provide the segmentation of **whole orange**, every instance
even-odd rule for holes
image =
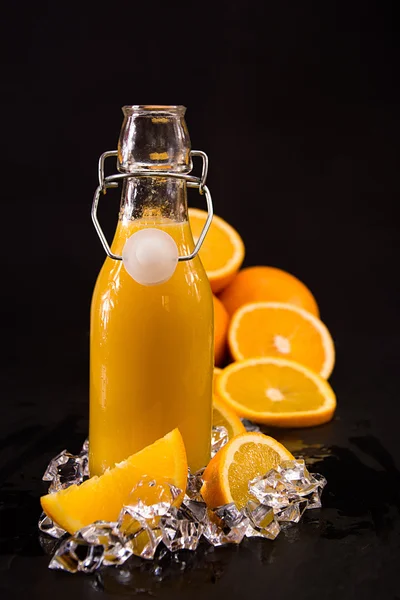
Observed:
[[[306,310],[319,318],[319,310],[315,299],[310,291],[299,279],[287,272],[274,267],[264,266],[255,266],[243,269],[236,275],[234,279],[222,292],[219,297],[230,315],[231,315],[244,304],[252,302],[265,301],[290,303]]]
[[[215,364],[218,365],[223,361],[226,349],[227,332],[229,323],[229,316],[224,306],[216,296],[213,296],[214,308],[214,344]]]

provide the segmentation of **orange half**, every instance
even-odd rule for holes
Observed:
[[[230,323],[228,338],[230,352],[235,360],[264,356],[280,357],[293,360],[308,367],[326,379],[330,376],[334,366],[335,358],[335,352],[333,340],[327,328],[322,321],[307,311],[291,304],[274,302],[256,302],[246,304],[236,311]]]
[[[231,439],[237,435],[246,432],[246,430],[241,420],[229,405],[228,405],[220,398],[214,395],[213,400],[213,426],[223,426],[228,430],[229,439]]]
[[[327,422],[332,418],[336,408],[336,397],[329,383],[313,371],[302,365],[293,361],[281,358],[266,357],[245,360],[234,363],[225,368],[216,381],[216,392],[238,415],[252,421],[278,427],[304,427],[317,425]]]
[[[212,223],[206,237],[200,250],[200,257],[209,279],[213,293],[219,292],[231,282],[242,264],[244,257],[244,244],[239,234],[234,228],[221,218],[214,214]],[[197,209],[189,208],[189,219],[194,241],[197,242],[207,218],[207,212]]]
[[[273,438],[258,432],[247,432],[234,438],[219,451],[209,463],[203,475],[204,484],[201,489],[202,496],[209,507],[214,508],[229,503],[234,502],[239,509],[243,508],[251,498],[248,489],[250,479],[263,475],[282,462],[288,460],[294,460],[292,454],[281,444]]]

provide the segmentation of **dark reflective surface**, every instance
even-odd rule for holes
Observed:
[[[296,590],[299,598],[312,598],[323,586],[325,598],[351,598],[356,592],[367,598],[378,585],[380,578],[394,566],[400,542],[400,474],[392,454],[373,432],[369,422],[346,417],[346,410],[340,410],[335,421],[319,428],[295,431],[265,430],[282,441],[296,456],[305,456],[311,470],[322,473],[329,481],[323,495],[323,508],[306,512],[300,524],[288,526],[273,543],[266,540],[246,540],[241,545],[214,549],[203,543],[196,553],[183,552],[173,555],[160,550],[154,563],[133,558],[120,568],[108,568],[90,576],[70,575],[48,570],[49,555],[54,551],[54,541],[46,536],[40,536],[35,524],[40,512],[39,497],[46,489],[41,476],[49,458],[64,446],[73,451],[78,450],[86,435],[87,423],[85,416],[85,386],[59,392],[60,403],[56,412],[63,412],[68,403],[79,404],[80,411],[72,411],[70,416],[51,423],[50,414],[42,414],[41,424],[31,425],[38,422],[39,412],[27,413],[26,399],[16,407],[26,425],[20,429],[16,420],[16,430],[2,436],[2,456],[8,455],[1,468],[0,510],[1,520],[0,590],[11,598],[30,593],[32,598],[48,597],[53,594],[63,598],[71,594],[76,598],[146,595],[170,598],[190,595],[216,598],[225,593],[238,598],[251,594],[262,599],[265,585],[272,593],[284,596]],[[387,578],[388,591],[384,598],[394,598],[396,584]],[[36,400],[38,404],[47,402],[49,390]]]
[[[362,538],[370,535],[386,541],[390,532],[400,533],[399,513],[400,509],[400,474],[391,457],[377,439],[370,435],[350,438],[351,448],[327,447],[316,443],[307,445],[294,434],[278,435],[270,430],[294,452],[306,458],[311,469],[325,474],[329,483],[323,499],[323,509],[306,512],[300,524],[287,524],[280,535],[282,543],[297,543],[301,545],[307,538],[315,542],[317,538],[332,540],[345,540],[350,536]],[[216,549],[203,542],[196,552],[187,551],[171,554],[164,548],[158,551],[154,561],[144,561],[135,557],[119,568],[105,568],[90,577],[93,589],[126,595],[139,593],[153,595],[162,590],[186,590],[188,585],[202,585],[215,584],[225,573],[236,556],[248,557],[250,553],[260,565],[273,563],[276,542],[254,539],[244,541],[239,547],[231,546]],[[45,553],[51,555],[57,546],[58,542],[44,535],[38,538]],[[355,539],[347,542],[355,543]]]

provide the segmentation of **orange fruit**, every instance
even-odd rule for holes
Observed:
[[[214,367],[213,376],[213,393],[215,396],[216,392],[216,380],[220,373],[222,373],[222,369],[217,367]]]
[[[183,491],[175,502],[181,503],[186,489],[188,468],[185,447],[179,430],[175,429],[160,439],[108,470],[101,476],[95,476],[79,485],[74,485],[55,493],[46,495],[41,498],[41,504],[44,511],[49,517],[65,530],[72,534],[87,525],[99,520],[116,521],[123,506],[127,501],[134,486],[146,476],[150,477],[160,483],[167,482],[172,484]],[[142,500],[146,503],[146,496]]]
[[[333,370],[335,359],[335,352],[333,340],[326,326],[316,317],[307,311],[290,304],[270,302],[247,303],[238,309],[231,320],[228,337],[230,352],[235,360],[241,360],[261,356],[276,356],[294,360],[308,367],[327,379]]]
[[[237,362],[227,366],[218,377],[216,383],[217,394],[242,418],[276,427],[304,427],[322,424],[330,420],[333,416],[336,406],[336,400],[334,392],[328,382],[313,371],[302,365],[293,361],[282,358],[270,357],[261,357]]]
[[[220,298],[231,316],[232,314],[245,303],[260,301],[269,301],[289,303],[303,308],[318,317],[319,313],[317,304],[310,290],[298,279],[294,276],[280,269],[267,266],[256,266],[246,268],[240,271],[229,285],[221,293]]]
[[[282,462],[295,459],[291,453],[281,444],[274,439],[259,432],[247,432],[235,437],[219,450],[208,465],[203,475],[204,482],[200,492],[209,507],[214,508],[229,503],[234,502],[239,509],[243,508],[251,498],[248,489],[249,480],[263,475]]]
[[[236,435],[240,434],[246,431],[246,430],[241,420],[231,408],[220,398],[215,394],[215,385],[216,379],[221,372],[222,374],[222,369],[214,367],[213,400],[213,418],[212,422],[213,426],[223,426],[227,429],[230,439]]]
[[[244,259],[244,244],[239,234],[234,228],[221,218],[214,215],[212,223],[200,251],[200,257],[210,282],[213,293],[219,292],[230,283],[239,269]],[[189,210],[189,220],[195,243],[200,235],[207,218],[207,213],[202,210],[191,208]]]
[[[214,348],[215,364],[221,364],[225,355],[227,334],[229,322],[229,316],[224,306],[216,296],[213,296],[214,310]]]
[[[241,420],[231,408],[220,398],[214,395],[213,398],[213,413],[212,422],[213,426],[223,426],[227,429],[230,440],[237,435],[245,432],[246,430]]]

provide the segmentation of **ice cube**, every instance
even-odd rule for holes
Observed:
[[[211,445],[211,457],[215,456],[215,455],[229,440],[229,435],[227,429],[223,426],[213,426],[212,430]]]
[[[275,518],[273,509],[269,506],[262,504],[258,504],[254,502],[249,502],[245,508],[245,513],[249,519],[249,525],[246,531],[246,537],[263,537],[272,540],[276,538],[280,531],[280,527]]]
[[[239,544],[245,536],[249,521],[247,517],[232,507],[232,504],[217,507],[215,510],[208,509],[207,514],[208,518],[204,528],[203,536],[207,539],[208,542],[214,546],[219,546],[232,543]]]
[[[200,538],[203,532],[203,525],[197,521],[192,521],[185,518],[181,518],[180,511],[175,509],[171,511],[171,513],[161,518],[160,522],[160,526],[162,533],[162,538],[165,545],[172,553],[182,549],[191,550],[195,550],[199,543]]]
[[[91,546],[78,536],[72,536],[60,544],[49,564],[50,569],[62,570],[71,573],[81,572],[88,573],[92,573],[100,567],[103,561],[104,555],[104,547],[100,545]]]
[[[41,531],[54,538],[59,539],[65,535],[66,531],[53,522],[51,518],[47,516],[43,511],[39,519],[38,526]]]
[[[149,477],[143,477],[132,490],[126,503],[134,513],[145,519],[151,519],[157,516],[161,516],[166,514],[175,500],[182,491],[177,488],[167,483],[158,483]],[[142,499],[144,497],[148,499],[146,502]],[[148,503],[150,499],[151,504]]]
[[[276,514],[276,518],[278,522],[287,522],[298,523],[300,520],[304,512],[307,508],[308,504],[308,500],[301,500],[299,501],[291,502],[288,506]]]
[[[204,472],[204,468],[194,473],[188,472],[188,476],[186,494],[191,500],[203,502],[203,499],[200,493],[201,488],[203,484],[202,476]]]

